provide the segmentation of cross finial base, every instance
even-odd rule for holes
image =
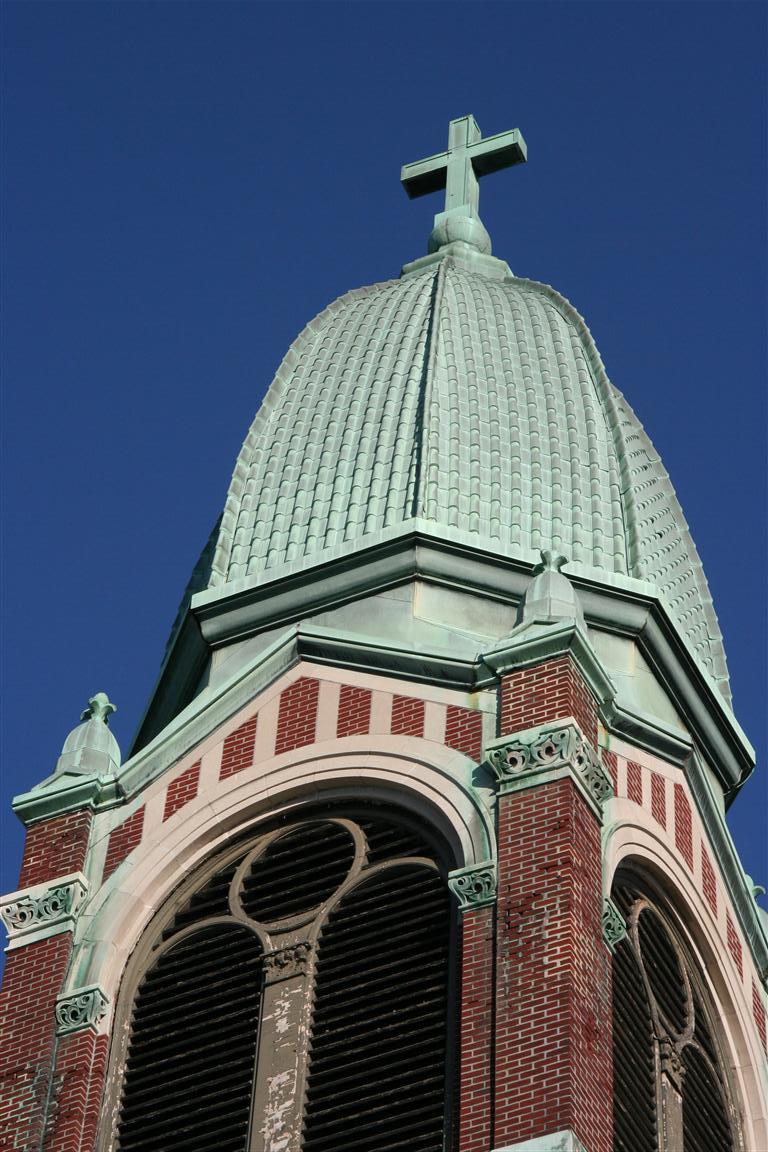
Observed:
[[[448,151],[402,167],[401,181],[409,197],[413,198],[444,188],[446,193],[444,212],[437,215],[429,243],[429,252],[433,253],[450,244],[465,244],[484,256],[491,253],[490,238],[479,217],[479,177],[525,161],[527,157],[526,143],[517,129],[482,140],[479,127],[473,116],[469,115],[449,122]]]
[[[491,239],[478,215],[470,215],[466,205],[435,215],[434,227],[428,242],[428,252],[433,253],[449,244],[456,243],[463,243],[483,254],[491,255],[492,250]]]

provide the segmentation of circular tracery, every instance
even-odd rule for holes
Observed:
[[[691,1008],[687,981],[677,951],[657,913],[650,906],[642,906],[637,914],[637,932],[639,952],[643,962],[643,970],[650,986],[652,1003],[665,1024],[678,1038],[690,1030],[691,1018]]]
[[[122,1088],[114,1147],[122,1152],[207,1152],[214,1142],[219,1152],[246,1152],[251,1126],[267,1120],[265,1086],[288,1074],[279,1053],[292,1052],[306,1087],[305,1094],[288,1100],[284,1118],[294,1146],[308,1151],[367,1152],[369,1129],[381,1136],[382,1146],[438,1152],[446,1143],[445,1099],[449,1084],[448,1009],[451,921],[449,892],[439,870],[437,853],[414,821],[389,819],[368,808],[342,815],[319,813],[273,827],[227,849],[188,885],[159,929],[134,997],[123,1059]]]
[[[314,912],[334,894],[347,878],[355,861],[356,851],[355,839],[351,829],[338,821],[310,821],[281,832],[256,851],[242,877],[237,894],[238,904],[249,918],[267,925],[287,924]]]
[[[614,1152],[704,1152],[733,1152],[742,1147],[736,1110],[713,1026],[715,1018],[706,997],[698,968],[660,900],[655,899],[633,878],[626,877],[615,885],[613,896],[627,923],[628,935],[617,948],[613,966],[614,1119]]]

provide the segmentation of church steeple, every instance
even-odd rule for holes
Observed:
[[[106,724],[110,701],[98,694],[64,747],[56,774],[14,802],[29,830],[20,890],[0,901],[11,938],[5,1011],[13,1029],[0,1059],[0,1080],[11,1085],[14,1147],[77,1145],[79,1152],[372,1152],[550,1152],[736,1152],[768,1146],[768,1131],[758,1105],[766,1028],[760,981],[768,974],[768,942],[724,823],[724,808],[751,768],[754,756],[730,709],[723,644],[701,565],[667,474],[635,415],[609,380],[584,320],[553,288],[515,276],[494,256],[478,210],[479,178],[526,159],[518,130],[483,140],[473,116],[451,121],[448,150],[402,169],[409,196],[446,188],[430,247],[400,278],[347,293],[306,326],[285,357],[240,452],[222,516],[192,580],[141,734],[124,765]]]

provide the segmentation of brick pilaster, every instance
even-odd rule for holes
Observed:
[[[83,870],[87,854],[92,815],[87,811],[78,811],[36,823],[29,828],[26,835],[24,855],[19,884],[20,890],[53,879],[59,876]]]
[[[563,655],[526,668],[514,670],[502,678],[499,707],[500,734],[509,734],[570,716],[575,718],[587,739],[594,743],[597,735],[597,707],[593,696],[570,655]]]
[[[0,1146],[1,1151],[41,1149],[42,1145],[55,1049],[55,1002],[66,974],[72,946],[71,933],[65,932],[9,951],[0,999],[0,1034],[3,1038],[0,1050]]]
[[[494,908],[488,906],[466,911],[462,919],[461,946],[460,1059],[459,1063],[458,1152],[487,1152],[493,1145],[492,1119],[493,1097],[493,953],[494,947],[493,930]]]
[[[571,780],[563,779],[499,798],[499,884],[495,1049],[496,1146],[501,1147],[570,1128],[591,1152],[609,1152],[611,1145],[611,969],[601,930],[602,892],[599,823]]]
[[[549,779],[543,777],[529,787],[503,792],[498,799],[498,888],[494,1049],[494,1147],[501,1148],[570,1129],[590,1152],[610,1152],[612,1140],[611,964],[602,935],[602,884],[599,816],[571,777]],[[572,716],[593,745],[597,734],[597,706],[575,663],[567,655],[503,677],[499,706],[501,735],[509,735]]]
[[[98,1035],[90,1028],[61,1037],[58,1045],[44,1152],[93,1152],[106,1071],[108,1040],[107,1035]]]
[[[57,1051],[55,1005],[67,974],[72,948],[71,931],[61,931],[47,937],[11,949],[7,954],[0,1004],[0,1151],[42,1149],[46,1133],[52,1086],[53,1066]],[[85,869],[92,816],[90,812],[78,811],[36,823],[28,829],[20,878],[20,889],[30,888]],[[85,1152],[85,1145],[76,1145],[78,1152]]]

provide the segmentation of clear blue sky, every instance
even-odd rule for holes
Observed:
[[[279,360],[301,327],[332,298],[351,287],[397,275],[403,262],[422,254],[438,202],[407,200],[398,181],[400,164],[444,148],[448,119],[473,111],[486,135],[517,126],[529,142],[529,164],[484,180],[480,208],[496,249],[517,273],[552,283],[585,314],[613,380],[635,407],[668,466],[703,559],[726,641],[738,717],[760,753],[760,769],[733,808],[731,824],[747,870],[765,881],[766,466],[766,6],[759,3],[85,3],[6,2],[2,60],[4,501],[2,891],[15,888],[22,836],[8,800],[52,771],[63,740],[92,692],[105,689],[119,706],[113,728],[125,750],[152,686],[186,579],[224,499],[237,451]]]

